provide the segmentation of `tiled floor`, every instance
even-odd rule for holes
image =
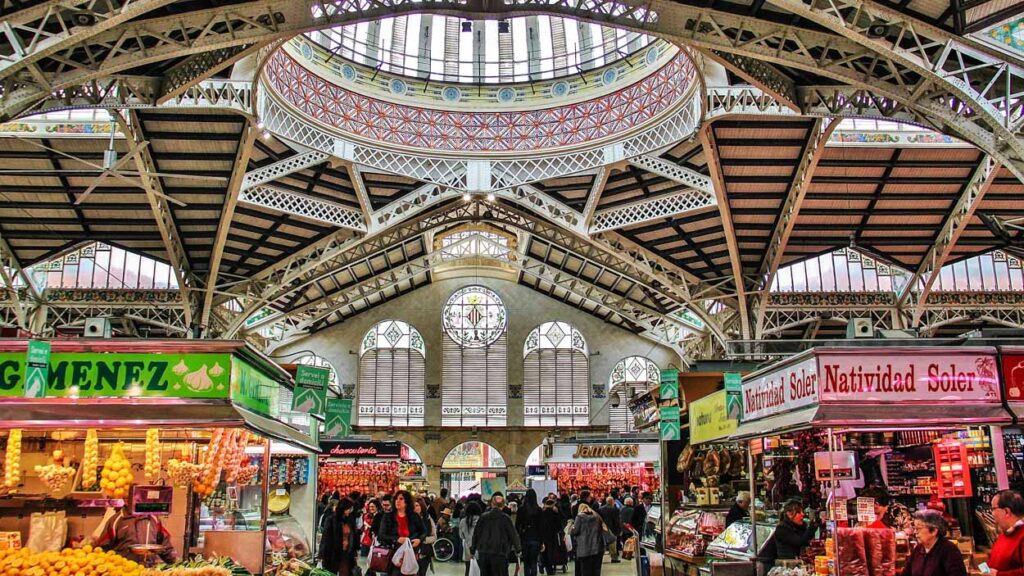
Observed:
[[[635,572],[635,561],[622,561],[618,563],[611,563],[606,555],[602,568],[601,576],[634,576]],[[449,563],[434,562],[434,573],[428,572],[428,576],[464,576],[464,567],[462,563]],[[509,570],[509,576],[515,576],[515,566],[510,565]],[[573,576],[573,566],[570,562],[568,569],[567,576]],[[556,576],[562,576],[561,568],[556,572]],[[517,576],[523,576],[522,565]]]

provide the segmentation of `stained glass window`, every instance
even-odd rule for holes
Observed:
[[[415,328],[404,322],[396,320],[386,320],[376,324],[364,335],[360,347],[360,365],[358,383],[358,424],[364,426],[424,426],[425,386],[425,346],[422,336]]]
[[[482,286],[468,286],[457,291],[450,297],[442,311],[443,336],[442,341],[443,368],[442,383],[442,426],[505,426],[507,419],[507,311],[499,296],[494,292]]]
[[[507,324],[507,312],[499,297],[492,291],[482,286],[469,286],[455,292],[449,299],[444,307],[442,319],[444,331],[453,341],[464,347],[473,348],[482,348],[493,344],[505,331]]]
[[[523,384],[524,422],[525,426],[541,426],[562,425],[585,426],[589,424],[589,356],[586,342],[579,330],[567,323],[555,321],[542,324],[529,333],[524,344],[524,380]]]
[[[609,423],[611,432],[630,432],[635,429],[632,415],[628,408],[628,401],[638,393],[643,392],[660,383],[660,370],[656,364],[647,358],[639,356],[630,356],[621,360],[615,365],[609,378],[608,387],[609,398],[613,394],[617,394],[619,399],[618,406],[612,405],[609,410]]]

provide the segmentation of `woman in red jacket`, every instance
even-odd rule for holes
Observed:
[[[988,562],[992,576],[1024,576],[1024,499],[1019,492],[1011,490],[1004,490],[995,495],[991,502],[992,512],[999,535],[991,550]]]

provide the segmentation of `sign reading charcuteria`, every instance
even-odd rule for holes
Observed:
[[[994,350],[963,348],[905,348],[859,349],[825,349],[813,351],[807,358],[753,374],[744,379],[742,388],[743,420],[749,421],[819,403],[857,403],[862,404],[975,402],[1000,403],[999,383]]]

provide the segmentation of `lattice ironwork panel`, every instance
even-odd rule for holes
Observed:
[[[329,155],[320,151],[311,151],[294,155],[285,159],[246,173],[240,190],[246,190],[254,186],[272,181],[321,163],[328,159]]]
[[[678,193],[642,201],[619,207],[602,210],[595,214],[594,222],[590,229],[591,233],[621,228],[665,217],[715,206],[717,202],[714,195],[698,190],[686,190]]]
[[[239,201],[316,220],[352,230],[362,232],[366,231],[362,212],[328,201],[266,186],[256,186],[249,189],[241,191],[239,195]]]
[[[712,183],[710,178],[695,171],[679,165],[651,155],[642,155],[629,160],[630,164],[655,174],[704,192],[713,192]]]

